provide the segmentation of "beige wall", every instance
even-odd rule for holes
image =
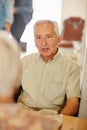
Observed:
[[[62,9],[62,14],[61,19],[63,20],[71,16],[77,16],[78,17],[79,16],[83,18],[84,19],[86,19],[86,15],[87,5],[87,0],[63,0]]]

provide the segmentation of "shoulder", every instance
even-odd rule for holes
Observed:
[[[22,58],[21,57],[21,62],[29,62],[34,60],[38,58],[37,57],[40,55],[37,53],[31,53],[33,54],[29,54],[27,55]]]
[[[75,61],[68,57],[62,54],[59,54],[59,58],[61,62],[63,65],[64,66],[66,66],[66,68],[71,69],[80,70],[80,67]]]
[[[38,54],[36,53],[32,53],[34,54],[29,54],[21,58],[21,67],[24,68],[28,67],[31,63],[31,66],[33,62],[34,63],[38,56]]]

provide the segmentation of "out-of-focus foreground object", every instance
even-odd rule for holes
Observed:
[[[11,104],[7,105],[0,105],[0,130],[12,130],[10,129],[19,130],[59,130],[58,124],[57,124],[55,120],[48,118],[45,116],[44,116],[37,112],[31,111],[27,110],[29,109],[24,109],[24,108],[17,104]]]
[[[16,41],[11,35],[11,34],[5,31],[2,31],[1,29],[0,34],[0,102],[12,102],[11,96],[12,98],[14,93],[14,92],[16,88],[17,87],[20,80],[20,49]]]

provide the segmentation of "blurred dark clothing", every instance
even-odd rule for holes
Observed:
[[[15,10],[14,16],[14,20],[11,31],[13,36],[14,36],[19,43],[20,43],[20,39],[23,33],[26,26],[30,21],[32,18],[33,9],[32,8],[32,0],[15,0],[15,7],[14,7],[16,11]]]

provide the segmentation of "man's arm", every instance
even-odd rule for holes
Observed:
[[[79,99],[76,97],[72,97],[74,98],[69,98],[67,101],[67,102],[65,106],[61,112],[61,114],[73,116],[77,113],[79,105]]]
[[[68,71],[67,85],[66,88],[66,100],[67,98],[65,106],[61,111],[61,113],[66,115],[75,116],[77,114],[79,105],[80,91],[80,68],[77,64],[73,63],[71,63],[71,65]]]

